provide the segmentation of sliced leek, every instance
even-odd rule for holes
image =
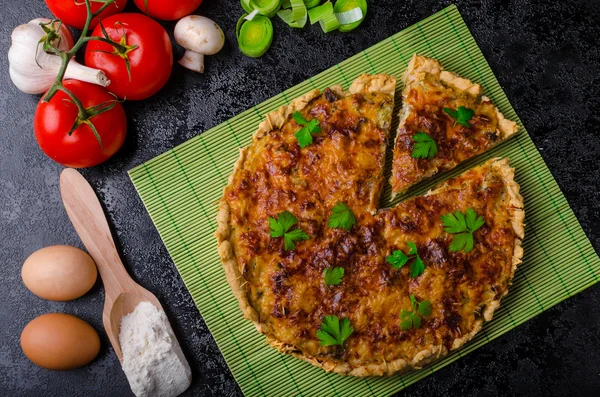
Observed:
[[[338,29],[340,25],[336,16],[334,12],[334,8],[331,1],[327,1],[327,2],[320,6],[312,9],[308,11],[309,16],[311,24],[319,23],[323,31],[323,32],[327,33],[332,31]]]
[[[363,20],[363,15],[362,11],[359,6],[355,8],[341,13],[334,14],[341,25],[345,25],[354,23]]]
[[[255,9],[256,10],[254,10],[243,19],[249,20],[252,20],[255,16],[259,14],[259,11]]]
[[[273,37],[273,27],[269,18],[262,15],[257,15],[251,20],[246,20],[247,13],[245,14],[237,21],[236,33],[238,44],[241,52],[250,57],[256,58],[262,56],[268,49],[271,45]]]
[[[317,7],[308,10],[308,14],[310,21],[311,25],[316,23],[320,20],[327,14],[334,14],[333,7],[331,1],[327,1],[327,2]]]
[[[254,8],[250,5],[250,0],[241,0],[240,2],[242,7],[247,14],[248,12],[248,14],[252,12]]]
[[[280,8],[281,4],[281,0],[241,0],[241,5],[244,10],[245,11],[250,14],[255,10],[257,10],[259,14],[269,17],[273,17]]]
[[[278,15],[285,23],[294,28],[303,28],[309,19],[311,24],[319,23],[323,32],[327,33],[337,29],[342,32],[348,32],[359,26],[365,18],[367,11],[367,0],[336,0],[334,5],[331,0],[321,4],[321,0],[240,0],[241,6],[246,12],[238,21],[236,28],[236,35],[241,52],[251,57],[261,57],[271,45],[273,38],[273,25],[269,18]]]
[[[322,0],[304,0],[305,5],[307,9],[311,9],[319,5],[321,1]]]
[[[303,0],[282,0],[282,7],[287,9],[280,10],[277,14],[281,19],[291,27],[296,28],[303,28],[307,21],[307,9],[305,5]]]
[[[347,18],[352,15],[346,14],[346,13],[358,8],[362,11],[362,18],[354,22],[350,23],[343,23],[340,21],[339,31],[343,32],[347,32],[352,30],[359,26],[362,22],[367,13],[367,4],[366,0],[337,0],[334,6],[334,11],[337,17],[341,14],[345,14],[339,18]]]

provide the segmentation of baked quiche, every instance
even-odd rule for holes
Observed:
[[[217,233],[218,249],[228,281],[242,311],[273,347],[335,373],[356,376],[389,375],[412,368],[418,368],[447,354],[470,340],[492,316],[506,292],[522,255],[523,205],[513,171],[506,159],[494,159],[436,187],[426,195],[409,199],[390,209],[377,210],[394,102],[395,78],[385,75],[362,75],[345,91],[339,86],[308,93],[266,117],[247,148],[242,149],[220,203]]]
[[[424,56],[414,55],[402,77],[404,85],[403,94],[403,104],[399,117],[399,125],[395,142],[391,182],[393,194],[405,192],[412,185],[441,171],[448,171],[463,161],[482,153],[516,133],[519,128],[516,123],[505,118],[489,99],[481,94],[481,86],[444,69],[438,61]]]

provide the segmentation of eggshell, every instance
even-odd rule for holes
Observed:
[[[30,322],[23,330],[21,337],[21,347],[27,357],[38,366],[53,370],[66,370],[80,367],[89,363],[97,356],[100,348],[100,341],[97,332],[86,322],[74,316],[61,313],[50,313],[38,317]]]
[[[97,278],[97,269],[91,257],[83,251],[74,247],[63,245],[44,247],[30,255],[24,263],[21,272],[23,281],[27,288],[36,295],[42,298],[55,301],[65,301],[79,298],[91,289]]]

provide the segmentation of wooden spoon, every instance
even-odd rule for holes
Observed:
[[[105,302],[103,312],[103,324],[118,358],[122,363],[122,353],[119,341],[120,326],[122,317],[132,312],[139,303],[146,301],[151,303],[159,309],[163,310],[161,304],[153,294],[132,280],[125,269],[117,251],[105,216],[101,205],[93,189],[80,173],[73,169],[65,169],[60,175],[60,188],[63,202],[67,213],[75,229],[97,266],[105,288]]]

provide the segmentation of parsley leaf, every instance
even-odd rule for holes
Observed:
[[[284,234],[284,250],[294,250],[295,246],[294,241],[301,241],[311,239],[305,232],[300,229],[295,229]]]
[[[415,318],[419,320],[419,327],[420,325],[420,318],[412,312],[405,309],[401,309],[400,320],[400,326],[403,331],[406,330],[413,328],[418,328],[418,326],[415,326],[414,323]]]
[[[408,241],[407,244],[410,249],[408,254],[411,255],[416,255],[418,251],[417,252],[417,247],[415,243],[410,241]]]
[[[296,229],[289,231],[290,228],[297,224],[297,220],[289,211],[285,211],[277,215],[277,219],[270,217],[269,220],[269,224],[271,229],[270,233],[271,237],[283,237],[284,241],[284,250],[294,250],[295,246],[294,241],[308,240],[310,237],[300,229]]]
[[[293,112],[292,116],[296,122],[300,125],[305,126],[298,130],[295,134],[295,138],[296,137],[301,148],[304,148],[309,145],[313,142],[312,134],[316,134],[321,132],[321,128],[319,126],[319,120],[315,119],[308,121],[304,118],[300,112]]]
[[[308,124],[308,122],[303,116],[300,112],[297,111],[292,114],[293,119],[300,125],[304,125]]]
[[[416,243],[408,241],[407,244],[409,248],[408,256],[399,250],[394,250],[390,256],[386,257],[386,261],[391,264],[393,268],[397,268],[398,269],[405,265],[410,259],[415,259],[412,263],[410,267],[409,273],[411,278],[415,278],[421,275],[425,271],[425,266],[418,254]]]
[[[323,273],[325,286],[326,285],[337,285],[341,283],[342,282],[342,278],[344,275],[344,268],[340,267],[330,267],[326,269],[325,269]]]
[[[429,135],[423,132],[419,131],[411,138],[415,142],[411,156],[411,157],[417,159],[431,159],[436,156],[438,152],[438,148],[436,143],[434,139]]]
[[[455,120],[453,127],[458,123],[465,127],[470,127],[469,120],[475,115],[474,111],[468,108],[461,106],[459,106],[457,110],[452,110],[454,109],[444,107],[443,112],[449,115],[453,119]]]
[[[417,256],[414,262],[411,264],[410,269],[410,276],[411,278],[415,278],[419,276],[424,272],[425,268],[424,264],[420,257],[418,256]]]
[[[418,306],[417,313],[422,316],[429,316],[431,313],[431,304],[429,301],[425,300],[419,303],[418,302]]]
[[[338,202],[332,209],[332,213],[328,223],[329,228],[339,228],[349,230],[356,224],[356,219],[351,209],[347,205],[342,202]]]
[[[317,332],[317,336],[322,346],[342,345],[348,337],[352,334],[354,330],[348,318],[342,318],[341,323],[338,317],[334,315],[330,315],[323,318],[320,328]]]
[[[473,233],[486,223],[483,218],[477,214],[473,208],[469,208],[464,215],[458,211],[441,216],[442,223],[446,232],[454,235],[451,243],[448,249],[452,252],[457,252],[462,250],[466,253],[470,252],[474,246]]]
[[[402,251],[396,250],[394,251],[393,251],[391,255],[386,258],[386,261],[391,264],[393,268],[400,268],[405,265],[408,261],[409,257],[405,255]]]
[[[400,319],[400,326],[403,331],[413,328],[418,328],[421,326],[422,318],[431,314],[431,306],[430,302],[426,300],[418,302],[416,298],[412,293],[410,296],[412,311],[404,309],[401,310]]]

